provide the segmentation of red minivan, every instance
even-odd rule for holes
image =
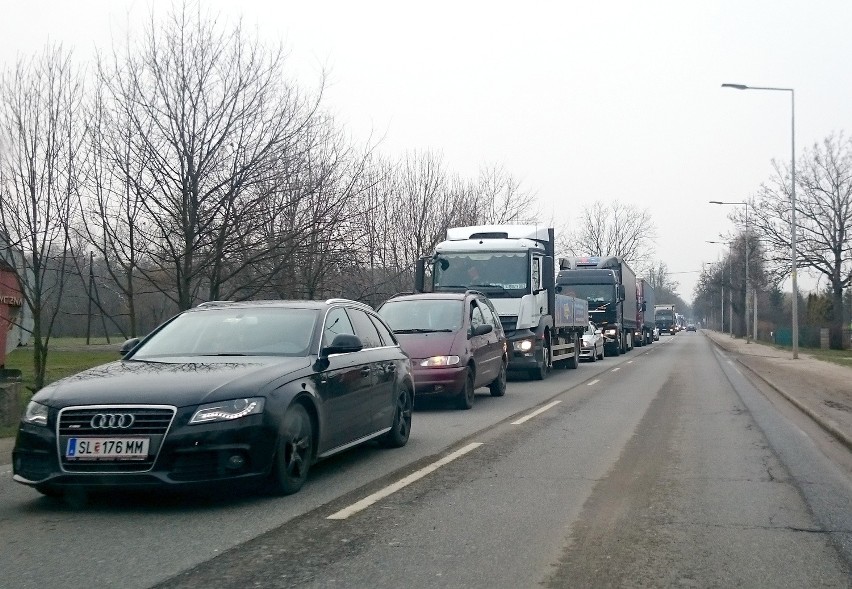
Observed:
[[[478,291],[469,290],[456,293],[426,293],[399,295],[388,300],[378,308],[378,313],[392,329],[402,348],[411,357],[412,371],[417,396],[434,395],[453,397],[459,409],[470,409],[473,405],[476,387],[488,386],[492,396],[504,396],[506,389],[506,375],[508,359],[506,339],[497,313],[486,295]]]

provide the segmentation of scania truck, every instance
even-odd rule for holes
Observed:
[[[573,369],[578,366],[582,334],[588,325],[588,307],[585,299],[557,294],[555,285],[554,230],[533,225],[485,225],[451,228],[447,232],[447,239],[436,246],[433,255],[419,259],[416,270],[415,291],[422,292],[429,290],[435,292],[475,289],[484,292],[497,310],[509,344],[509,371],[524,371],[534,379],[544,379],[553,366],[563,365]]]
[[[616,356],[633,348],[633,335],[637,327],[637,290],[635,273],[621,257],[615,256],[566,257],[560,260],[560,270],[557,276],[557,292],[585,298],[588,303],[590,319],[603,331],[607,353]]]
[[[666,333],[673,336],[677,331],[676,315],[675,305],[669,304],[667,305],[656,305],[654,310],[655,316],[655,322],[660,334]]]

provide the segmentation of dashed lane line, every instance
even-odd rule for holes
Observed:
[[[327,519],[334,520],[343,520],[367,508],[382,499],[394,493],[433,472],[439,468],[477,448],[483,443],[474,442],[417,471],[347,507],[327,517]]]
[[[612,369],[611,372],[616,372],[620,370],[620,367],[616,367]]]
[[[587,386],[591,386],[601,381],[598,379],[596,379],[592,381],[588,383],[587,382]]]
[[[548,410],[561,402],[560,400],[556,400],[544,406],[543,406],[527,415],[511,423],[511,425],[519,425]]]

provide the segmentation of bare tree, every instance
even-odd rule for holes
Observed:
[[[0,232],[7,235],[11,246],[23,252],[24,267],[18,270],[24,298],[32,312],[35,389],[43,387],[50,335],[59,310],[59,305],[66,278],[66,265],[71,255],[70,227],[75,222],[76,204],[80,183],[78,162],[84,124],[81,120],[83,92],[82,77],[72,61],[71,54],[58,47],[48,47],[43,53],[28,60],[21,60],[13,70],[4,72],[0,92]]]
[[[284,54],[281,48],[270,50],[245,35],[240,23],[228,29],[201,12],[201,6],[185,3],[160,22],[152,15],[141,43],[128,45],[122,56],[116,53],[110,66],[100,67],[101,79],[131,121],[134,137],[132,153],[143,170],[145,225],[138,228],[149,245],[147,252],[152,266],[142,269],[151,281],[166,279],[163,289],[184,310],[199,298],[220,298],[222,285],[245,267],[233,268],[240,258],[233,255],[235,251],[243,252],[263,222],[250,217],[263,207],[268,194],[262,189],[272,183],[279,168],[286,164],[301,137],[311,125],[321,93],[309,101],[283,79]],[[244,265],[258,261],[250,258],[242,258]],[[255,246],[247,251],[266,251]]]
[[[852,172],[852,141],[837,132],[805,151],[797,166],[797,266],[826,278],[832,290],[833,310],[831,332],[831,348],[842,348],[843,306],[843,292],[852,282]],[[752,222],[766,249],[770,271],[777,280],[790,274],[791,222],[790,173],[785,165],[774,162],[776,172],[770,181],[762,186],[754,200],[754,218]]]
[[[531,223],[539,216],[539,212],[534,195],[523,190],[519,181],[503,167],[495,165],[481,168],[478,178],[473,188],[476,195],[477,206],[476,211],[478,224],[505,224],[516,223],[520,224]]]
[[[142,236],[146,224],[144,200],[154,190],[145,172],[148,161],[143,153],[135,151],[135,129],[124,105],[107,95],[102,66],[99,82],[91,102],[86,147],[86,191],[81,200],[83,236],[102,261],[102,266],[124,304],[129,327],[128,334],[131,338],[139,335],[138,324],[137,297],[142,268],[146,261],[146,249],[151,246]]]
[[[605,203],[599,201],[583,209],[579,223],[573,230],[559,232],[563,235],[558,245],[560,250],[572,256],[588,255],[593,256],[620,256],[630,264],[638,275],[646,275],[651,268],[656,228],[649,211],[640,209],[636,206],[619,202]]]

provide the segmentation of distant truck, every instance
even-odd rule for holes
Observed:
[[[666,333],[673,336],[677,331],[676,315],[675,306],[671,304],[669,305],[655,305],[654,312],[655,322],[660,334]]]
[[[653,343],[654,339],[655,317],[654,311],[655,307],[655,296],[653,287],[643,278],[638,278],[636,283],[637,311],[636,328],[634,332],[634,341],[637,346],[642,346]]]
[[[473,289],[485,292],[497,310],[509,345],[509,370],[525,372],[535,379],[543,379],[554,365],[561,364],[571,368],[578,367],[582,335],[588,324],[589,317],[586,299],[556,294],[554,255],[555,246],[554,229],[530,225],[488,225],[452,228],[447,230],[447,239],[436,246],[433,255],[419,260],[416,268],[415,291],[426,292],[427,270],[431,270],[429,290],[439,292]]]
[[[588,301],[590,319],[603,331],[607,353],[616,356],[633,348],[633,335],[637,328],[637,290],[635,273],[622,258],[616,256],[598,257],[566,257],[560,260],[560,270],[557,276],[557,292],[578,296]]]

